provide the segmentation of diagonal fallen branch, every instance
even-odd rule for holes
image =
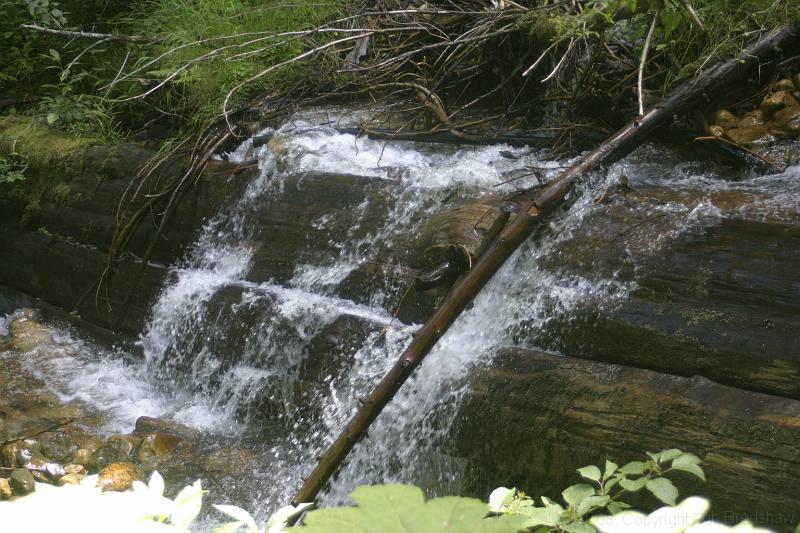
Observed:
[[[160,42],[161,40],[145,36],[135,35],[114,34],[54,29],[40,26],[33,24],[22,24],[19,28],[46,34],[70,38],[128,42],[134,42],[153,43]]]
[[[678,88],[671,96],[632,121],[546,186],[534,199],[521,210],[456,286],[429,320],[418,332],[398,361],[374,389],[337,438],[320,457],[318,463],[294,498],[293,504],[312,502],[348,455],[349,451],[364,437],[369,427],[449,327],[522,242],[526,240],[538,223],[560,204],[577,180],[599,166],[610,162],[628,153],[647,139],[657,130],[671,123],[674,115],[686,111],[705,97],[720,91],[781,54],[781,48],[794,44],[800,32],[800,24],[772,31],[733,59],[701,72],[696,78]]]

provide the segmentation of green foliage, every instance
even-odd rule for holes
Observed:
[[[24,173],[28,166],[16,153],[12,153],[5,155],[0,155],[0,185],[7,183],[14,183],[24,180],[26,177]]]
[[[426,502],[422,491],[417,487],[405,485],[360,486],[350,494],[358,506],[319,509],[307,513],[302,526],[295,528],[305,532],[348,533],[380,531],[388,533],[449,531],[456,532],[506,532],[519,530],[525,520],[518,516],[508,515],[486,519],[489,512],[489,506],[477,499],[454,497],[435,498]]]
[[[665,475],[673,471],[685,471],[705,481],[705,476],[700,466],[700,459],[694,455],[677,449],[670,449],[655,453],[647,452],[647,461],[632,461],[620,467],[607,459],[602,469],[593,465],[577,469],[578,474],[588,482],[567,487],[561,494],[564,504],[542,497],[542,506],[536,506],[534,500],[521,491],[502,487],[493,492],[489,499],[492,511],[506,515],[522,516],[526,518],[525,527],[543,527],[558,531],[582,533],[595,531],[587,522],[588,517],[604,511],[614,515],[630,508],[629,504],[620,499],[625,496],[644,489],[661,502],[670,505],[675,505],[679,491]]]

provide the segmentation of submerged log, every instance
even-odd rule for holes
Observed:
[[[722,89],[780,53],[781,47],[793,42],[800,30],[800,26],[775,30],[747,49],[738,57],[700,73],[695,79],[676,90],[671,97],[633,121],[546,186],[537,197],[519,212],[451,293],[430,319],[419,331],[393,368],[386,374],[342,432],[325,452],[293,500],[294,504],[312,501],[344,460],[349,452],[364,435],[371,424],[454,321],[517,248],[531,233],[538,222],[560,204],[576,180],[600,165],[608,163],[630,152],[657,130],[671,123],[674,115],[686,110],[708,94]]]
[[[795,474],[800,466],[800,401],[782,398],[726,387],[699,376],[684,377],[519,349],[502,350],[494,359],[491,368],[480,368],[470,377],[470,390],[458,416],[455,454],[467,459],[466,491],[484,498],[495,486],[516,486],[535,496],[557,497],[564,488],[580,481],[575,469],[591,464],[601,465],[605,457],[620,464],[630,460],[641,460],[644,452],[676,447],[700,456],[708,480],[704,484],[690,475],[677,474],[674,479],[682,497],[700,493],[711,499],[711,518],[731,523],[747,519],[780,531],[793,531],[800,519],[797,508],[800,480]],[[642,506],[655,505],[655,499],[643,499]]]

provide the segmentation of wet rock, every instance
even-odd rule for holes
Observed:
[[[6,499],[10,498],[12,494],[12,490],[10,482],[8,478],[0,478],[0,499]]]
[[[11,334],[11,339],[10,344],[12,348],[24,353],[30,352],[43,345],[49,345],[54,342],[49,330],[34,319],[34,312],[27,308],[23,313],[9,324],[9,331]]]
[[[74,455],[73,460],[78,464],[87,467],[91,465],[93,460],[93,453],[89,450],[82,448],[76,451]]]
[[[204,458],[202,466],[205,471],[218,475],[237,477],[241,476],[251,471],[255,467],[256,461],[256,455],[252,450],[241,448],[222,448],[210,453]]]
[[[35,491],[35,480],[30,471],[25,468],[18,468],[12,471],[9,481],[14,493],[25,494]]]
[[[800,136],[800,106],[791,106],[783,109],[775,113],[769,123],[770,131],[778,135],[794,138]]]
[[[58,486],[63,486],[68,484],[77,485],[86,477],[84,474],[73,473],[67,474],[58,479]]]
[[[36,455],[24,462],[23,466],[34,474],[39,473],[45,476],[45,480],[55,480],[66,474],[64,467],[61,464],[47,460],[44,456]]]
[[[173,435],[165,433],[152,433],[145,436],[139,446],[137,455],[140,462],[144,465],[148,467],[154,466],[169,459],[172,452],[179,443],[181,439]]]
[[[136,420],[135,427],[135,432],[143,434],[162,433],[184,438],[195,438],[199,435],[195,429],[175,421],[163,418],[157,418],[142,416]]]
[[[786,107],[790,107],[799,105],[797,101],[792,94],[786,91],[777,91],[764,99],[761,105],[761,111],[768,117]]]
[[[721,137],[725,136],[725,130],[722,126],[716,125],[711,125],[709,128],[709,132],[712,136],[717,137]]]
[[[748,146],[764,142],[769,136],[769,132],[765,126],[761,125],[755,125],[753,126],[741,127],[732,129],[727,131],[727,136],[734,142],[739,145]]]
[[[34,470],[30,472],[35,480],[35,481],[48,484],[52,481],[50,477],[45,473],[41,471]]]
[[[794,82],[787,78],[785,78],[780,80],[773,85],[773,91],[775,92],[784,91],[790,93],[794,92],[796,89]]]
[[[102,450],[98,450],[95,454],[96,461],[100,464],[108,464],[121,461],[126,461],[135,460],[137,455],[137,448],[141,441],[141,438],[134,435],[112,435],[107,438]]]
[[[144,479],[144,472],[141,467],[133,463],[125,461],[111,463],[105,468],[99,472],[97,484],[103,492],[110,491],[116,491],[120,492],[130,489],[134,481]]]
[[[68,464],[63,467],[67,475],[74,474],[78,474],[82,475],[86,473],[85,466],[78,464]]]
[[[59,431],[42,433],[39,438],[42,446],[42,453],[50,459],[64,463],[70,461],[73,457],[78,448],[78,446],[67,432],[68,431],[60,430]]]
[[[729,111],[724,109],[722,109],[715,112],[712,118],[713,124],[718,125],[727,130],[737,127],[740,119],[736,115]]]
[[[104,439],[100,437],[96,437],[92,436],[79,441],[79,448],[87,450],[91,453],[94,453],[103,448],[104,444]]]

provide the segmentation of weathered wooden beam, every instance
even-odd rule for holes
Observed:
[[[560,204],[578,179],[599,166],[613,161],[635,149],[655,131],[671,123],[674,115],[685,111],[708,95],[719,91],[765,63],[779,57],[782,47],[792,44],[800,32],[800,25],[776,29],[742,52],[739,56],[700,73],[694,78],[680,87],[668,98],[632,121],[593,151],[582,158],[547,186],[519,212],[465,276],[454,288],[439,308],[420,330],[397,362],[383,378],[333,443],[320,457],[318,464],[307,478],[293,500],[294,504],[312,501],[345,459],[349,452],[364,435],[369,427],[441,337],[494,274],[530,234],[539,221]]]

